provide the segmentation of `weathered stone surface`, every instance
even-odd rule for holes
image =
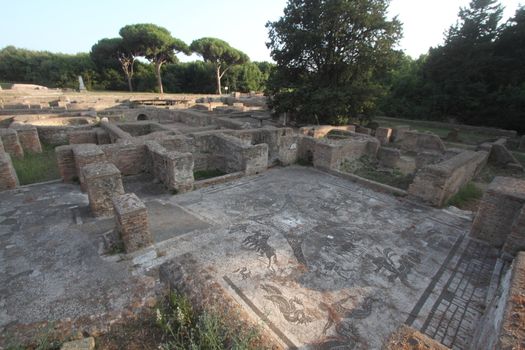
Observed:
[[[445,148],[444,144],[440,138],[436,135],[432,133],[426,133],[415,131],[405,131],[400,139],[396,138],[396,141],[399,147],[404,150],[414,152],[429,151],[444,152]]]
[[[194,166],[193,155],[190,153],[170,152],[156,142],[152,141],[148,141],[146,144],[150,159],[150,171],[154,177],[163,183],[170,190],[175,190],[178,192],[184,192],[189,191],[193,188],[194,178],[193,174]]]
[[[106,160],[105,155],[101,148],[96,145],[92,144],[78,144],[73,147],[73,151],[75,162],[75,166],[78,177],[82,191],[85,191],[85,183],[81,169],[85,166],[91,164],[104,162]]]
[[[396,168],[400,159],[401,155],[401,153],[399,149],[385,147],[381,147],[378,152],[378,156],[379,164],[382,166],[390,168]]]
[[[80,340],[70,341],[65,343],[61,346],[61,350],[94,350],[95,348],[95,341],[93,337],[89,337]]]
[[[6,152],[5,151],[2,140],[0,137],[0,153],[2,152]]]
[[[371,135],[372,133],[372,129],[365,127],[361,126],[357,125],[359,126],[356,126],[355,132],[358,133],[367,135]]]
[[[512,225],[510,233],[503,248],[503,251],[509,254],[514,256],[520,251],[525,251],[525,204],[517,216],[516,216]]]
[[[153,238],[149,229],[147,208],[141,200],[133,193],[126,193],[128,194],[117,195],[112,198],[114,208],[118,232],[119,232],[123,241],[125,249],[127,253],[133,252],[153,244]]]
[[[410,130],[410,126],[406,125],[398,125],[392,129],[392,141],[394,141],[394,142],[402,140],[406,132]]]
[[[461,187],[467,183],[478,174],[486,163],[488,156],[487,152],[481,151],[477,152],[471,151],[465,151],[443,162],[426,166],[421,169],[417,172],[413,182],[409,187],[408,193],[429,203],[436,206],[441,206],[458,191]]]
[[[389,143],[392,137],[392,130],[391,128],[381,127],[376,128],[375,137],[379,140],[382,145],[387,144]]]
[[[104,152],[105,157],[107,161],[112,163],[119,169],[123,176],[136,175],[145,171],[147,167],[147,149],[145,145],[141,143],[136,143],[126,140],[122,142],[114,144],[100,145],[100,149]]]
[[[519,146],[519,150],[524,151],[525,151],[525,135],[522,135],[520,141]]]
[[[470,234],[474,237],[483,240],[496,247],[502,247],[505,243],[515,221],[525,203],[525,180],[508,177],[496,177],[489,186],[483,197],[478,209]]]
[[[3,144],[5,152],[9,153],[13,157],[22,158],[24,155],[23,149],[19,141],[18,135],[15,129],[8,129],[0,128],[0,138]]]
[[[310,136],[316,138],[320,138],[324,137],[331,131],[337,130],[344,131],[355,132],[356,128],[355,125],[338,126],[326,125],[321,125],[317,126],[311,126],[303,127],[299,129],[299,133],[306,136]]]
[[[495,164],[499,166],[515,168],[516,170],[523,171],[523,167],[521,164],[514,156],[506,147],[506,139],[502,138],[491,144],[490,148],[489,161],[490,163]]]
[[[112,198],[115,196],[124,194],[124,190],[121,177],[121,174],[114,164],[103,162],[105,163],[94,163],[84,166],[81,170],[89,200],[91,210],[95,216],[109,216],[113,214],[113,205]]]
[[[11,189],[16,188],[19,184],[16,172],[14,168],[9,154],[4,152],[0,152],[0,191],[2,191]]]
[[[11,126],[17,132],[19,141],[24,151],[28,151],[34,153],[42,153],[42,148],[37,130],[35,126],[27,124],[15,124]]]

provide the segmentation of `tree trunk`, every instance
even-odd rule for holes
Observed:
[[[128,62],[120,61],[121,63],[121,67],[123,71],[125,74],[128,84],[129,91],[132,92],[133,90],[132,84],[133,66],[133,62],[131,62],[131,64]]]
[[[131,76],[130,74],[126,74],[127,79],[128,83],[128,87],[130,92],[133,92],[132,81]]]
[[[220,66],[218,66],[216,68],[216,72],[217,88],[217,92],[220,96],[222,94],[221,85],[221,81]]]
[[[160,94],[163,94],[163,87],[161,77],[161,70],[162,62],[156,62],[155,65],[155,70],[157,78],[158,85]]]

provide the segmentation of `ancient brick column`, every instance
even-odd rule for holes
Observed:
[[[22,147],[19,141],[18,135],[16,131],[12,129],[8,129],[0,128],[0,138],[3,144],[5,152],[9,153],[12,157],[23,158],[24,154]]]
[[[113,197],[113,202],[117,226],[119,232],[123,241],[126,252],[129,253],[151,245],[153,244],[153,238],[149,229],[148,220],[147,209],[143,202],[133,193],[129,193]]]
[[[111,216],[113,213],[113,208],[112,197],[124,194],[124,190],[121,177],[121,174],[114,164],[105,162],[103,163],[95,163],[84,166],[81,170],[89,200],[90,208],[95,216]]]
[[[19,184],[16,172],[12,164],[11,160],[10,155],[4,152],[0,152],[0,191],[8,190],[11,189],[16,188]]]
[[[76,171],[78,175],[82,192],[86,190],[83,177],[81,170],[84,166],[91,164],[103,162],[106,160],[104,152],[96,145],[92,144],[81,144],[73,147],[73,155],[74,153]]]
[[[379,140],[382,145],[387,144],[390,142],[392,135],[392,129],[390,128],[382,127],[378,127],[376,130],[375,137]]]
[[[34,153],[42,153],[42,148],[39,137],[37,129],[35,126],[27,124],[17,124],[12,128],[17,131],[19,141],[24,151],[28,151]]]
[[[517,219],[525,203],[525,180],[509,177],[496,177],[489,186],[483,197],[471,229],[470,235],[474,237],[485,241],[498,248],[503,246],[512,230],[512,226]]]
[[[55,152],[57,159],[58,168],[63,182],[69,183],[78,180],[78,176],[75,163],[75,158],[73,152],[73,146],[69,145],[63,145],[55,148]]]

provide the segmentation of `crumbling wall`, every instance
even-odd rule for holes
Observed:
[[[436,135],[432,133],[428,132],[421,132],[409,130],[402,132],[400,135],[399,130],[396,136],[396,143],[398,147],[405,151],[418,152],[428,151],[441,152],[445,152],[445,146],[441,139]]]
[[[72,148],[75,162],[76,173],[78,177],[82,191],[86,191],[85,183],[81,169],[89,164],[100,163],[106,161],[104,153],[99,146],[92,144],[82,144],[80,145],[76,145]]]
[[[140,143],[134,143],[126,139],[124,142],[114,144],[102,145],[99,146],[108,161],[114,164],[124,176],[139,174],[146,171],[147,153],[147,149],[145,145]]]
[[[123,241],[126,252],[130,253],[151,245],[153,244],[153,237],[149,228],[147,208],[141,200],[133,193],[126,193],[128,194],[117,195],[113,197],[113,205],[115,214],[117,229]]]
[[[119,128],[117,125],[109,123],[110,122],[105,121],[101,121],[100,125],[102,129],[103,129],[108,133],[111,143],[115,143],[119,140],[122,139],[132,139],[133,137],[128,133]]]
[[[338,126],[326,125],[320,125],[318,126],[309,126],[303,127],[299,129],[299,133],[306,136],[310,136],[314,138],[322,138],[326,136],[330,132],[334,130],[339,130],[344,131],[355,132],[357,128],[353,125]]]
[[[523,206],[525,205],[525,180],[509,177],[496,177],[490,184],[483,197],[471,229],[470,235],[476,238],[484,241],[498,248],[504,246],[512,229],[512,225],[519,216]]]
[[[63,145],[68,144],[69,140],[68,134],[75,131],[88,131],[92,129],[91,125],[54,125],[36,125],[36,126],[40,140],[43,143],[55,146]]]
[[[120,173],[117,168],[113,164],[105,162],[87,164],[81,168],[81,175],[89,200],[90,207],[94,216],[111,216],[114,212],[112,197],[124,194],[124,190]]]
[[[68,138],[69,144],[98,144],[97,130],[96,129],[92,129],[90,130],[83,130],[73,131],[68,133]]]
[[[24,151],[35,153],[42,153],[42,148],[37,130],[35,126],[26,124],[13,123],[10,128],[16,130],[18,137],[20,143]]]
[[[23,149],[19,141],[18,135],[15,129],[6,129],[0,128],[0,138],[3,144],[4,151],[8,153],[13,157],[19,158],[23,158],[24,154]]]
[[[16,172],[13,166],[10,155],[4,152],[0,152],[0,191],[12,189],[18,187],[19,183]]]
[[[409,187],[408,193],[425,201],[436,206],[441,206],[456,193],[458,192],[461,187],[467,183],[478,174],[486,163],[488,157],[488,153],[483,151],[476,152],[472,151],[465,151],[443,162],[426,166],[421,169],[417,172],[413,182]]]
[[[193,156],[191,153],[182,153],[173,151],[169,151],[156,142],[152,141],[147,141],[146,145],[149,155],[150,172],[170,190],[175,190],[179,192],[184,192],[192,190],[194,181],[193,173],[194,169]]]

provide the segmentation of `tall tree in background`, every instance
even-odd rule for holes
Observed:
[[[196,40],[191,43],[190,48],[192,51],[203,57],[204,61],[213,63],[215,67],[217,90],[218,95],[222,93],[221,83],[221,79],[228,70],[234,65],[246,63],[249,61],[249,57],[243,52],[232,47],[226,42],[220,39],[214,38],[202,38]]]
[[[134,64],[136,57],[137,49],[134,50],[132,47],[121,38],[105,38],[100,40],[94,45],[92,47],[90,55],[95,64],[100,67],[112,67],[115,61],[117,61],[127,80],[129,92],[133,92],[132,79],[134,72]]]
[[[423,67],[423,76],[433,84],[433,107],[431,113],[442,119],[452,119],[467,122],[476,117],[477,112],[482,108],[483,100],[490,92],[488,81],[494,67],[494,61],[492,56],[493,44],[499,33],[499,23],[501,19],[503,10],[496,0],[472,0],[467,8],[460,8],[458,23],[450,28],[446,34],[444,45],[430,50],[427,62]]]
[[[137,24],[125,26],[121,29],[120,34],[127,45],[137,49],[138,55],[143,56],[154,65],[159,92],[163,94],[163,88],[161,74],[162,65],[166,63],[173,63],[177,62],[176,53],[181,52],[188,54],[190,53],[188,46],[182,40],[172,37],[171,33],[165,28],[152,24]]]
[[[346,123],[349,117],[372,111],[375,107],[375,102],[381,91],[381,85],[377,82],[397,57],[393,48],[401,37],[401,23],[396,19],[387,20],[388,0],[289,0],[283,17],[266,25],[269,30],[269,41],[267,45],[271,50],[271,54],[277,65],[270,79],[270,91],[273,95],[272,105],[276,112],[288,112],[302,121],[313,121],[335,123]]]

